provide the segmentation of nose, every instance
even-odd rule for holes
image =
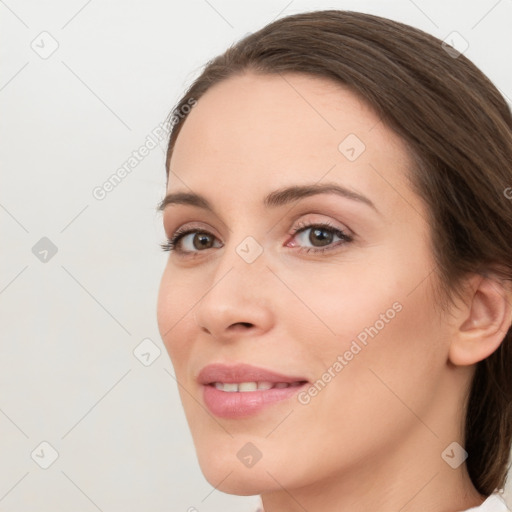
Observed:
[[[274,323],[274,308],[271,296],[272,292],[272,272],[267,268],[263,255],[250,264],[245,261],[232,249],[232,253],[225,256],[216,268],[207,284],[203,297],[196,306],[193,313],[199,329],[216,339],[224,341],[228,341],[244,336],[260,336],[271,329]]]

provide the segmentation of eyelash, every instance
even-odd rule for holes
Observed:
[[[331,232],[341,239],[338,243],[319,248],[307,247],[300,247],[297,252],[306,252],[321,253],[335,249],[340,246],[353,241],[353,237],[338,228],[328,223],[310,223],[312,224],[303,223],[293,229],[291,235],[295,236],[300,233],[309,229],[324,229]],[[207,231],[196,228],[178,228],[170,239],[160,245],[161,249],[165,251],[180,253],[183,255],[197,255],[200,251],[183,251],[178,248],[179,241],[185,236],[191,233],[213,235]]]

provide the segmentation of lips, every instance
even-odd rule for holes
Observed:
[[[205,385],[220,383],[226,384],[233,383],[249,383],[253,382],[260,383],[270,383],[274,388],[277,383],[283,383],[290,384],[307,382],[307,379],[301,376],[290,376],[281,374],[261,368],[245,364],[238,364],[230,366],[216,363],[208,365],[202,369],[198,376],[198,383]]]
[[[286,375],[245,364],[238,364],[231,366],[220,364],[212,364],[203,368],[198,376],[198,382],[202,385],[204,402],[211,413],[218,417],[236,419],[257,414],[263,409],[279,402],[283,403],[309,383],[305,377]]]

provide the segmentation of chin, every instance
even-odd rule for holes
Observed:
[[[220,454],[215,451],[207,450],[203,453],[198,453],[198,459],[201,470],[206,480],[214,487],[218,490],[227,494],[242,496],[249,496],[258,495],[268,491],[282,489],[271,475],[273,475],[279,482],[283,481],[279,466],[283,467],[282,464],[273,469],[274,465],[264,464],[262,459],[252,467],[245,467],[238,459],[229,457]]]
[[[258,495],[271,490],[280,488],[276,483],[264,469],[256,470],[237,468],[232,468],[226,472],[218,470],[208,465],[204,467],[200,464],[202,472],[206,480],[214,487],[218,490],[224,493],[240,496],[249,496]]]

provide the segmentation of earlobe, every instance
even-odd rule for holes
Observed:
[[[467,306],[458,311],[456,328],[450,345],[449,358],[453,364],[462,366],[474,364],[486,358],[498,349],[511,325],[512,315],[511,297],[510,292],[502,281],[494,277],[475,276],[470,279]]]

